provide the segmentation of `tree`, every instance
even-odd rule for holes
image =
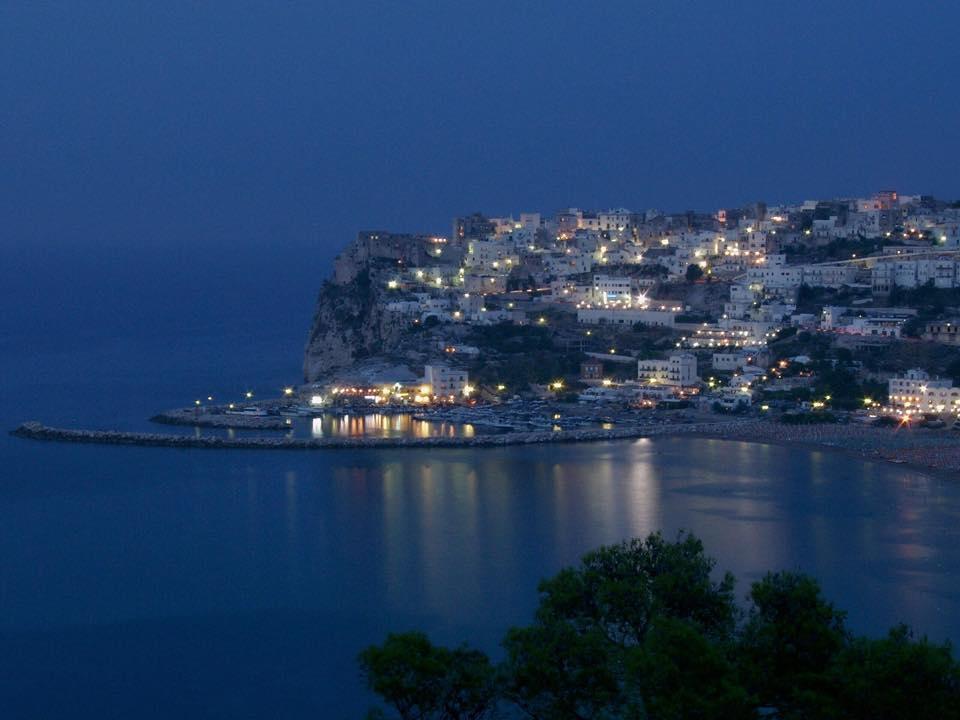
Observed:
[[[696,282],[704,277],[704,271],[698,264],[689,264],[686,270],[685,275],[687,282],[692,283]]]
[[[628,662],[628,681],[637,688],[637,694],[642,700],[643,716],[663,720],[687,720],[695,718],[723,718],[727,720],[755,718],[755,703],[737,677],[736,669],[724,646],[711,642],[687,622],[664,618],[652,629],[639,652],[634,652]]]
[[[960,718],[960,671],[953,659],[950,643],[939,645],[929,643],[926,638],[914,640],[908,627],[901,625],[892,629],[884,639],[858,638],[842,653],[833,671],[835,684],[840,690],[838,706],[843,716],[852,720],[892,720],[909,717],[938,718]]]
[[[784,717],[815,717],[832,695],[828,670],[848,640],[844,613],[822,598],[818,583],[808,576],[790,572],[768,573],[764,579],[753,584],[749,596],[753,604],[741,641],[741,660],[748,687],[758,696],[762,705],[777,708]]]
[[[540,599],[533,626],[510,630],[504,644],[508,656],[503,674],[508,679],[505,695],[532,717],[539,720],[617,716],[650,703],[656,694],[666,704],[661,688],[678,680],[663,674],[657,682],[643,683],[637,671],[662,664],[659,656],[668,651],[669,638],[675,635],[699,647],[730,640],[735,626],[734,578],[728,573],[715,582],[711,576],[716,561],[706,555],[700,539],[682,532],[675,542],[666,541],[659,532],[646,537],[600,548],[584,556],[577,568],[567,568],[539,585]],[[716,696],[726,704],[727,695],[718,690]],[[717,682],[726,682],[722,673]]]
[[[488,715],[494,704],[497,694],[494,670],[487,657],[482,652],[464,647],[451,650],[433,645],[423,633],[412,632],[400,634],[389,634],[383,646],[371,646],[362,652],[359,659],[362,671],[370,687],[395,709],[402,720],[480,720]],[[382,717],[382,713],[373,710],[371,717]]]
[[[536,720],[739,720],[748,718],[885,720],[903,718],[960,720],[960,664],[954,659],[951,646],[914,640],[907,627],[897,626],[884,639],[855,638],[845,627],[845,614],[824,598],[815,579],[793,572],[772,573],[752,585],[746,615],[735,610],[732,575],[714,579],[715,564],[696,537],[682,533],[671,543],[658,533],[587,553],[579,563],[540,583],[540,601],[531,625],[511,629],[504,638],[505,660],[495,669],[484,654],[463,646],[452,650],[435,646],[421,633],[391,634],[383,645],[366,649],[359,658],[369,685],[404,720],[481,720],[504,708],[506,717],[524,716]],[[385,717],[378,710],[369,717]]]

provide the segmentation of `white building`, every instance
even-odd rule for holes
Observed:
[[[759,363],[767,358],[767,351],[763,348],[744,348],[740,349],[724,351],[713,353],[712,358],[712,369],[719,371],[730,371],[743,370],[748,367],[757,367]]]
[[[696,356],[690,353],[675,353],[665,360],[638,360],[638,380],[652,384],[659,384],[677,387],[685,387],[693,385],[699,381]]]
[[[599,274],[594,274],[593,279],[593,294],[592,301],[597,303],[604,304],[616,302],[631,302],[632,285],[631,278]]]
[[[927,413],[956,412],[960,411],[960,388],[953,387],[952,381],[948,379],[931,378],[926,372],[920,369],[911,369],[903,376],[892,378],[887,382],[890,406],[906,414]]]
[[[649,326],[666,327],[673,327],[675,323],[675,318],[680,309],[679,307],[666,309],[609,308],[582,308],[577,310],[577,319],[579,323],[596,325],[601,324],[628,325],[634,325],[638,323]]]
[[[423,384],[429,388],[429,394],[433,396],[459,398],[468,395],[468,375],[467,370],[451,368],[445,365],[439,364],[435,365],[425,365]]]
[[[837,288],[854,283],[857,279],[858,269],[855,265],[802,265],[803,283],[812,287],[818,287]]]
[[[949,257],[931,258],[909,259],[881,262],[873,268],[871,278],[874,293],[887,293],[895,286],[910,289],[916,288],[931,282],[938,288],[955,288],[958,284],[957,261]]]

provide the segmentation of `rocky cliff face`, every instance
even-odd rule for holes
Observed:
[[[303,372],[306,382],[312,382],[338,370],[349,367],[359,360],[388,352],[396,346],[404,330],[394,315],[384,309],[383,282],[378,282],[375,268],[364,268],[347,282],[326,281],[320,291],[305,352]]]

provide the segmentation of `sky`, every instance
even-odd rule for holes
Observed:
[[[958,199],[957,160],[960,155],[960,5],[940,2],[815,2],[670,0],[666,2],[499,2],[175,2],[97,3],[6,1],[0,7],[0,250],[28,247],[56,254],[143,251],[177,263],[201,247],[248,259],[304,256],[320,271],[359,228],[446,232],[454,215],[478,210],[497,215],[568,207],[685,210],[869,193],[885,187]]]

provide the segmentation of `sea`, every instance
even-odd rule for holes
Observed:
[[[856,631],[878,636],[901,620],[937,642],[960,636],[960,479],[828,452],[707,439],[667,438],[577,445],[460,449],[337,450],[313,452],[193,450],[53,444],[0,436],[0,718],[359,718],[374,701],[358,673],[357,654],[389,632],[420,629],[442,644],[469,643],[497,656],[504,631],[531,619],[538,583],[593,548],[660,530],[670,537],[685,529],[701,537],[718,568],[736,573],[740,598],[767,571],[785,569],[813,573]],[[0,428],[7,430],[26,420],[89,428],[150,429],[149,415],[202,398],[239,399],[248,391],[264,398],[297,381],[315,294],[330,262],[298,248],[218,249],[179,247],[4,248],[0,274]]]

